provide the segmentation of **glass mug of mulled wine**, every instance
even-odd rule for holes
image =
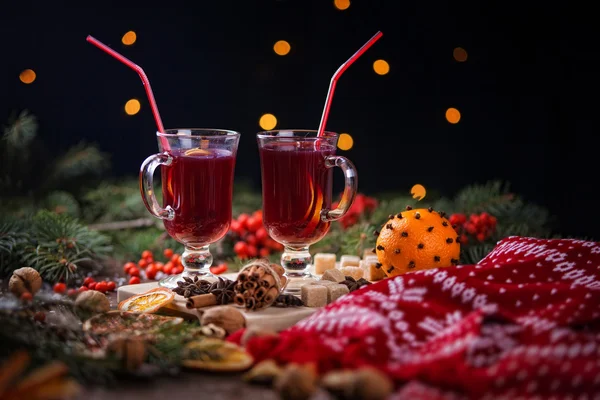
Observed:
[[[305,130],[265,131],[257,134],[261,165],[263,212],[263,222],[271,238],[285,246],[281,261],[289,281],[285,290],[289,293],[298,293],[302,285],[314,279],[309,270],[312,260],[309,250],[309,246],[321,240],[328,232],[332,221],[339,219],[347,212],[354,200],[357,190],[357,172],[353,164],[344,157],[335,155],[338,138],[337,133],[327,132],[319,136],[316,131]],[[345,187],[340,201],[336,209],[331,209],[332,201],[333,167],[340,167],[345,176]]]
[[[157,134],[160,153],[148,157],[140,167],[140,190],[145,205],[152,215],[163,220],[166,230],[171,237],[184,245],[185,249],[181,256],[184,271],[180,274],[171,276],[160,281],[161,286],[174,289],[183,276],[191,277],[199,275],[205,277],[215,277],[210,271],[213,259],[208,246],[219,240],[228,232],[232,217],[232,197],[235,162],[240,134],[234,131],[207,129],[173,129]],[[160,165],[161,170],[163,206],[161,207],[154,193],[153,179],[154,171]]]

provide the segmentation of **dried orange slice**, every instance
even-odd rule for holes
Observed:
[[[133,296],[120,302],[117,308],[121,311],[125,311],[137,313],[152,313],[167,305],[173,301],[175,296],[173,292],[169,289],[163,288],[156,288],[147,292]]]
[[[199,340],[193,341],[185,345],[184,354],[182,360],[182,365],[187,368],[218,372],[239,372],[244,371],[251,367],[254,361],[253,357],[243,348],[231,342],[216,338],[207,338]]]
[[[208,150],[207,150],[200,148],[194,148],[186,151],[185,154],[187,156],[191,156],[208,155],[212,153]]]

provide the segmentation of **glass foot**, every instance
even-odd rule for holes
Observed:
[[[159,286],[171,289],[177,288],[177,282],[183,280],[184,276],[193,279],[196,275],[200,279],[211,281],[217,280],[216,276],[209,271],[212,264],[213,258],[207,245],[199,248],[186,247],[181,257],[184,270],[181,274],[169,276],[159,282]]]
[[[281,259],[281,264],[285,270],[285,275],[288,281],[284,289],[283,293],[288,294],[299,294],[302,286],[317,280],[318,279],[309,272],[309,268],[312,262],[312,258],[308,247],[296,248],[285,247]]]

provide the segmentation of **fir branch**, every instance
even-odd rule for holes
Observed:
[[[23,262],[38,270],[44,279],[52,282],[62,279],[68,279],[75,275],[81,275],[82,270],[89,269],[89,265],[86,261],[92,262],[109,253],[112,249],[108,237],[89,229],[67,215],[61,215],[44,210],[39,212],[31,219],[29,228],[29,241],[16,248],[17,255]]]
[[[489,254],[495,246],[495,244],[490,242],[483,242],[461,248],[460,263],[464,265],[476,264]]]
[[[87,175],[96,175],[105,170],[109,166],[108,155],[102,152],[94,145],[89,145],[82,141],[68,150],[63,156],[56,160],[52,168],[44,186],[48,188],[57,187],[60,183]]]
[[[489,211],[495,207],[500,207],[504,205],[509,204],[515,200],[515,195],[509,192],[509,185],[501,181],[490,181],[482,185],[480,184],[470,185],[458,192],[454,200],[456,209],[455,212],[462,212],[466,214],[475,213],[480,213],[484,211]]]
[[[18,151],[28,147],[32,140],[36,137],[37,133],[38,125],[36,117],[30,114],[27,110],[22,110],[16,118],[13,117],[11,121],[9,121],[9,125],[4,128],[2,140],[7,144],[7,150],[14,151]]]

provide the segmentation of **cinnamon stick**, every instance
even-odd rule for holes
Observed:
[[[247,272],[245,271],[241,271],[238,275],[237,279],[241,282],[243,282],[247,280],[248,279]]]
[[[257,287],[257,283],[253,281],[246,281],[245,283],[244,281],[243,288],[246,290],[251,290],[256,288]]]
[[[245,304],[245,299],[243,295],[239,293],[237,293],[234,298],[234,304],[238,306],[244,306]]]
[[[287,282],[287,278],[286,276],[282,276],[280,277],[281,287],[282,289],[286,287]]]
[[[271,304],[278,296],[279,294],[279,292],[276,287],[273,287],[269,289],[269,291],[265,294],[264,298],[264,302],[267,304]]]
[[[252,272],[252,276],[255,281],[257,281],[261,279],[266,273],[265,267],[259,266]]]
[[[186,303],[186,308],[191,309],[200,308],[208,306],[217,305],[217,299],[215,295],[210,293],[201,295],[193,296],[188,299]]]
[[[269,265],[272,267],[271,268],[281,277],[285,272],[284,268],[280,265],[273,263]]]
[[[275,285],[275,278],[270,274],[267,274],[263,275],[261,280],[259,281],[259,285],[263,287],[268,288]]]
[[[255,292],[255,298],[260,301],[264,297],[268,290],[268,288],[260,286]]]

